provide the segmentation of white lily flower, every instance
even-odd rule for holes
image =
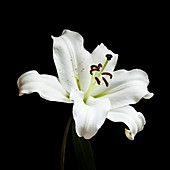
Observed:
[[[122,70],[114,71],[118,59],[118,55],[107,49],[107,47],[103,44],[98,45],[96,49],[91,54],[85,50],[83,45],[84,41],[82,36],[79,33],[68,30],[64,30],[60,37],[53,37],[53,57],[58,74],[58,78],[54,76],[44,74],[40,75],[37,71],[29,71],[20,76],[17,82],[19,89],[19,95],[28,94],[35,92],[39,93],[41,97],[50,101],[53,101],[69,103],[74,103],[73,108],[73,117],[75,121],[77,135],[86,139],[89,139],[95,135],[107,118],[114,122],[123,122],[130,128],[125,130],[125,134],[129,139],[133,140],[135,135],[144,128],[145,123],[145,119],[142,113],[136,111],[130,104],[134,104],[143,98],[148,99],[152,97],[154,93],[150,93],[147,88],[149,82],[147,74],[143,70],[135,69],[130,71]]]

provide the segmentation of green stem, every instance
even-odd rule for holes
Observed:
[[[61,151],[60,164],[60,170],[64,170],[64,166],[65,154],[66,143],[68,131],[70,126],[70,124],[72,120],[72,114],[69,118],[67,125],[65,129],[64,135],[62,143]]]
[[[93,153],[92,148],[90,142],[91,141],[83,138],[84,137],[79,137],[76,132],[75,127],[75,123],[73,120],[72,125],[72,135],[73,145],[76,161],[76,165],[78,169],[79,170],[96,170],[94,163]]]

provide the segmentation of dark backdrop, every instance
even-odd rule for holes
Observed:
[[[36,70],[41,74],[57,75],[52,55],[52,42],[51,35],[59,37],[64,29],[69,29],[78,32],[83,36],[85,41],[84,46],[90,53],[98,44],[103,43],[112,51],[119,54],[118,62],[115,69],[131,69],[138,68],[147,72],[150,80],[149,91],[156,94],[151,100],[142,100],[135,106],[136,110],[143,113],[147,122],[143,131],[137,134],[134,141],[129,141],[124,134],[124,129],[126,126],[122,123],[114,123],[108,120],[105,123],[96,135],[90,140],[93,148],[95,164],[97,169],[118,169],[122,169],[127,167],[132,169],[141,168],[152,167],[159,164],[164,165],[161,159],[164,150],[162,143],[163,131],[160,125],[164,119],[163,113],[159,111],[160,88],[159,83],[160,78],[158,74],[161,63],[161,59],[162,51],[159,50],[164,36],[164,16],[159,14],[160,4],[112,4],[105,2],[101,4],[82,3],[78,4],[58,3],[42,4],[27,3],[17,4],[11,4],[11,8],[14,5],[13,11],[9,11],[10,16],[4,21],[7,26],[6,51],[7,60],[10,64],[10,84],[10,91],[8,99],[11,103],[7,109],[4,129],[8,131],[5,134],[5,153],[7,160],[6,167],[11,166],[18,169],[48,169],[52,170],[59,169],[60,151],[64,130],[70,114],[72,114],[72,104],[59,103],[47,101],[41,98],[36,93],[19,97],[16,82],[19,76],[23,73],[30,70]],[[72,145],[71,134],[69,131],[66,153],[66,158],[65,169],[75,169],[74,155]]]

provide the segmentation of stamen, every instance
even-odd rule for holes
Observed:
[[[108,72],[103,72],[102,75],[109,75],[110,77],[111,80],[112,78],[112,74]]]
[[[98,85],[100,85],[100,81],[96,76],[95,79]]]
[[[99,71],[99,69],[97,68],[93,69],[92,70],[91,68],[90,73],[92,76],[92,72],[95,71]]]
[[[103,82],[101,83],[102,80],[100,80],[98,79],[102,77],[99,76],[104,75],[109,75],[111,80],[112,78],[112,74],[111,74],[107,72],[103,72],[107,65],[109,61],[110,59],[111,61],[112,55],[110,54],[106,54],[106,58],[107,58],[104,64],[103,65],[100,63],[97,65],[91,65],[90,68],[91,68],[90,73],[92,75],[90,84],[88,89],[84,96],[84,102],[86,103],[87,100],[90,96],[94,89],[98,87],[100,85],[103,85],[105,82],[106,87],[110,86],[109,85],[108,81],[103,77],[102,76]],[[93,71],[95,71],[95,73],[93,76]],[[97,83],[98,85],[96,85],[96,81]],[[101,71],[100,69],[101,67]]]
[[[109,84],[107,81],[103,76],[102,78],[106,86],[107,88]]]

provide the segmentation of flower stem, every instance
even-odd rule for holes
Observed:
[[[70,124],[72,120],[72,114],[69,118],[68,122],[66,126],[63,139],[62,144],[61,150],[60,165],[60,170],[64,170],[64,166],[65,154],[66,143],[68,131],[70,126]]]

